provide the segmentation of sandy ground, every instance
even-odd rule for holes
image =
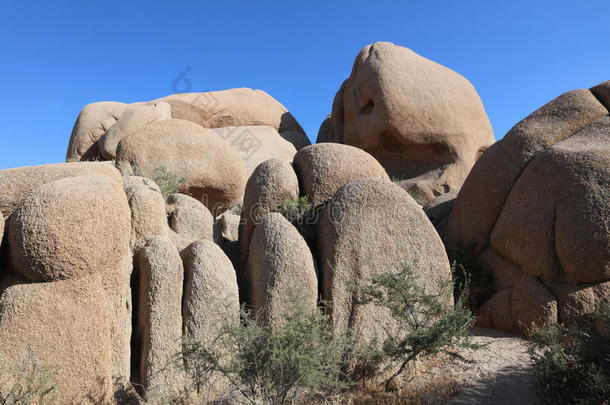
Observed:
[[[527,351],[527,341],[515,335],[476,327],[472,332],[475,342],[487,344],[484,348],[477,351],[467,351],[463,353],[464,357],[474,362],[473,363],[453,362],[451,366],[451,373],[455,375],[460,382],[460,392],[450,400],[448,404],[518,404],[522,405],[533,404],[539,404],[535,391],[534,382],[530,372],[530,360]]]

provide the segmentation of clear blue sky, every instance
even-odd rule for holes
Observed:
[[[34,1],[0,0],[0,168],[62,162],[75,118],[86,103],[107,100],[130,102],[154,99],[171,93],[171,81],[188,66],[193,91],[217,90],[243,86],[263,89],[284,104],[302,124],[311,139],[315,140],[320,123],[329,112],[335,92],[349,74],[355,56],[364,45],[377,41],[390,41],[409,48],[466,76],[479,92],[498,139],[519,120],[555,96],[575,88],[585,88],[610,78],[610,1],[586,1],[395,1],[277,2],[255,1],[250,2],[104,1]]]

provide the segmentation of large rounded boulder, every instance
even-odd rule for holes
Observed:
[[[287,315],[295,305],[302,305],[314,311],[316,307],[318,295],[318,284],[313,257],[306,242],[295,227],[279,213],[271,213],[264,216],[257,225],[252,236],[247,267],[248,290],[251,303],[261,323],[275,327],[284,321],[283,316]]]
[[[210,129],[210,130],[225,140],[234,149],[238,152],[242,159],[246,168],[247,177],[249,178],[258,165],[263,162],[270,159],[278,159],[292,162],[293,158],[297,151],[295,147],[292,143],[281,136],[274,127],[266,126],[236,126]]]
[[[162,195],[158,186],[154,181],[140,176],[126,176],[124,180],[124,188],[128,201],[131,212],[131,229],[130,246],[134,252],[144,245],[146,241],[154,236],[167,237],[170,229],[168,225],[166,214],[166,205]]]
[[[565,311],[560,292],[570,288],[591,289],[610,281],[610,208],[607,203],[610,192],[610,119],[607,108],[588,90],[573,90],[553,100],[517,124],[505,137],[486,152],[476,164],[459,194],[449,221],[448,241],[452,247],[463,250],[477,261],[477,265],[494,276],[493,293],[512,296],[510,308],[504,304],[512,323],[502,321],[505,329],[527,333],[532,331],[532,321],[536,327],[549,322],[574,320],[591,312],[597,299],[595,294],[589,295],[592,301],[580,311]],[[491,325],[498,323],[491,311],[486,311],[481,323]],[[543,295],[553,302],[553,306],[540,299]],[[537,310],[546,316],[530,315]],[[547,310],[555,305],[560,307],[552,312]],[[525,300],[527,294],[539,296]],[[571,314],[567,320],[562,314]]]
[[[450,281],[451,276],[449,263],[442,241],[421,208],[407,192],[392,182],[367,179],[361,179],[347,183],[337,191],[329,202],[321,221],[318,236],[318,245],[322,292],[322,299],[329,303],[329,313],[334,332],[341,333],[349,330],[368,342],[376,336],[382,339],[386,332],[394,327],[395,323],[388,310],[371,304],[360,307],[354,305],[356,292],[347,285],[352,282],[357,286],[367,285],[375,274],[386,272],[401,272],[404,266],[409,266],[423,287],[430,293],[439,293],[441,283]],[[446,296],[447,301],[452,301],[452,296]]]
[[[164,169],[166,174],[172,175],[185,180],[178,185],[181,193],[189,195],[203,202],[213,214],[217,215],[227,209],[240,199],[243,193],[246,181],[245,167],[238,153],[222,139],[207,129],[188,121],[176,119],[170,119],[156,122],[124,138],[119,144],[116,157],[117,167],[124,173],[137,173],[153,179],[156,170]]]
[[[402,186],[406,189],[415,188],[428,196],[428,200],[442,193],[458,189],[481,152],[494,142],[493,132],[482,103],[476,91],[469,81],[454,71],[427,59],[406,48],[387,42],[380,42],[364,47],[356,58],[350,77],[344,82],[335,97],[331,116],[321,126],[318,142],[338,142],[362,148],[379,160],[392,176],[403,180]]]
[[[259,165],[247,182],[239,229],[239,237],[241,264],[245,264],[248,258],[251,236],[257,224],[263,216],[276,210],[281,203],[287,200],[293,200],[299,198],[299,181],[290,163],[286,161],[275,159],[271,159]],[[243,285],[240,271],[240,285]]]
[[[302,128],[286,108],[271,96],[262,90],[246,88],[235,88],[226,90],[209,92],[173,94],[156,100],[170,104],[173,118],[188,120],[207,128],[216,128],[232,126],[254,126],[262,125],[274,127],[278,132],[293,131],[304,133]]]
[[[240,304],[236,274],[231,262],[219,246],[208,240],[201,240],[193,243],[181,252],[181,256],[183,261],[186,278],[183,300],[183,333],[187,338],[202,342],[211,343],[221,332],[223,325],[239,320]]]
[[[32,190],[41,185],[66,178],[81,176],[92,174],[99,174],[107,176],[122,184],[122,180],[120,172],[108,162],[75,162],[71,163],[65,163],[23,167],[0,170],[0,190],[2,190],[0,197],[0,210],[5,218],[9,216],[16,208],[26,195],[28,195]]]
[[[109,129],[114,125],[121,116],[128,104],[117,102],[95,102],[87,105],[81,110],[73,128],[69,142],[66,158],[66,161],[91,160],[99,159],[100,154],[97,142],[105,133]]]
[[[374,157],[362,150],[352,146],[330,143],[323,143],[309,146],[299,150],[294,159],[294,166],[300,180],[303,194],[308,197],[308,201],[315,206],[328,201],[338,189],[349,181],[364,178],[384,180],[389,181],[389,177],[384,169]]]
[[[207,208],[202,203],[191,197],[183,194],[173,193],[166,198],[166,210],[170,228],[183,238],[191,242],[198,240],[206,240],[221,244],[222,240],[222,232],[220,226]]]
[[[146,392],[146,400],[155,395],[166,397],[178,394],[184,390],[185,377],[183,368],[174,361],[181,348],[180,340],[182,336],[182,298],[184,275],[183,263],[175,246],[169,239],[156,236],[148,240],[138,252],[135,259],[138,271],[138,306],[136,338],[140,351],[139,366],[139,382]]]
[[[164,120],[171,118],[171,110],[169,104],[161,102],[151,103],[135,103],[127,106],[118,121],[101,136],[98,141],[98,146],[101,157],[106,160],[113,160],[116,156],[116,150],[119,143],[122,139],[130,134],[142,129],[147,125],[157,121]]]
[[[115,265],[121,262],[129,242],[130,226],[130,210],[121,184],[106,176],[98,175],[90,175],[63,179],[40,186],[25,197],[17,209],[9,218],[9,243],[11,259],[15,272],[33,281],[45,281],[76,278],[95,273],[104,273],[110,264]]]
[[[56,388],[47,398],[52,396],[57,403],[87,404],[108,403],[112,400],[112,377],[111,326],[109,319],[109,309],[106,304],[101,281],[101,274],[76,279],[37,283],[12,276],[5,277],[0,288],[0,376],[0,392],[6,393],[12,388],[19,387],[25,390],[29,387],[35,388],[44,380],[47,387],[52,385]]]

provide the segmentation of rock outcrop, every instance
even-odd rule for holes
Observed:
[[[65,163],[23,167],[0,170],[0,190],[2,190],[0,197],[0,210],[5,219],[11,214],[23,199],[28,194],[35,188],[44,184],[70,177],[81,176],[92,174],[98,174],[105,175],[110,177],[119,183],[122,183],[121,176],[117,169],[108,162],[75,162],[73,163]]]
[[[117,122],[104,133],[99,139],[97,143],[101,157],[106,160],[113,160],[116,156],[116,150],[118,145],[121,140],[130,134],[143,129],[147,125],[157,121],[165,120],[171,118],[171,110],[169,104],[161,102],[156,103],[135,103],[126,107]]]
[[[152,179],[156,168],[163,167],[169,172],[185,179],[179,186],[179,191],[203,202],[214,215],[221,213],[237,202],[243,193],[246,181],[245,168],[239,155],[225,141],[208,130],[189,121],[173,119],[153,123],[123,139],[119,144],[116,157],[117,167],[125,174],[139,173]]]
[[[66,157],[66,161],[93,160],[100,158],[100,151],[97,142],[118,120],[127,106],[127,104],[118,102],[97,102],[86,105],[79,114],[73,128],[69,143]]]
[[[349,181],[364,178],[384,180],[389,180],[387,173],[374,157],[362,150],[352,146],[329,143],[310,145],[300,150],[295,157],[294,166],[300,180],[303,194],[308,197],[308,202],[316,206],[329,200],[338,189]]]
[[[278,159],[292,162],[293,158],[297,151],[292,143],[281,136],[273,127],[267,126],[234,126],[211,129],[211,131],[226,141],[241,157],[245,165],[247,178],[249,178],[258,165],[263,162],[270,159]]]
[[[287,315],[293,310],[295,304],[302,305],[307,309],[316,310],[318,295],[318,282],[313,257],[306,242],[294,226],[279,213],[271,213],[264,216],[256,226],[251,239],[247,269],[249,283],[248,288],[252,306],[260,322],[275,328],[284,321],[283,316]]]
[[[251,236],[258,221],[265,215],[276,210],[279,205],[286,200],[299,198],[299,181],[291,165],[285,161],[274,159],[261,163],[247,182],[239,229],[239,239],[242,268],[248,258]],[[245,274],[238,273],[240,285],[248,285]]]
[[[403,180],[401,186],[407,190],[414,189],[425,194],[428,200],[448,191],[458,190],[479,155],[494,142],[493,131],[480,99],[474,88],[464,77],[449,69],[418,55],[409,49],[386,42],[378,42],[363,48],[355,60],[350,77],[344,82],[335,97],[331,116],[322,124],[317,142],[337,142],[362,148],[376,158],[392,176]]]
[[[548,322],[567,321],[587,313],[595,304],[596,297],[578,313],[567,311],[551,290],[554,282],[578,287],[584,283],[597,284],[610,281],[610,211],[608,204],[610,185],[610,119],[606,108],[590,90],[574,90],[559,96],[514,126],[502,140],[493,145],[478,161],[461,189],[450,217],[447,238],[452,247],[462,249],[477,260],[479,266],[494,275],[494,290],[498,295],[504,288],[512,291],[510,314],[513,323],[502,322],[505,330],[530,333],[532,321],[536,327]],[[482,324],[495,325],[494,314],[488,311],[482,320]],[[536,288],[524,288],[532,285],[531,278],[541,281]],[[527,301],[524,295],[538,294]],[[530,315],[537,310],[545,316]],[[567,320],[562,315],[572,314]]]
[[[321,294],[323,299],[330,304],[328,309],[333,329],[338,334],[350,330],[365,341],[369,341],[376,336],[381,339],[396,325],[388,310],[371,304],[360,307],[354,305],[354,291],[348,289],[347,282],[353,282],[356,286],[368,283],[374,274],[385,272],[398,272],[408,265],[428,292],[439,292],[439,283],[446,282],[451,278],[450,267],[443,243],[419,205],[402,188],[388,181],[361,179],[346,183],[336,192],[330,201],[321,220],[318,238],[320,257]],[[447,301],[452,301],[452,296],[446,296]]]
[[[131,231],[130,246],[134,252],[144,245],[146,241],[154,236],[168,237],[169,231],[166,215],[166,209],[165,202],[156,183],[152,180],[137,176],[126,176],[124,183],[125,191],[131,212]]]
[[[238,321],[240,307],[236,274],[232,264],[220,247],[208,240],[201,240],[191,244],[181,254],[184,264],[186,278],[183,302],[183,333],[187,338],[210,344],[216,337],[224,324]]]
[[[129,208],[121,185],[109,177],[100,175],[90,175],[64,179],[43,185],[37,188],[24,199],[9,220],[9,242],[13,271],[33,281],[49,281],[82,277],[86,275],[106,272],[110,264],[120,263],[128,245],[130,219]]]
[[[182,289],[184,274],[182,261],[174,245],[167,238],[153,237],[142,247],[137,256],[139,287],[138,319],[137,324],[137,339],[140,351],[140,382],[146,391],[148,397],[155,396],[162,398],[178,394],[184,389],[185,379],[184,371],[173,360],[174,356],[181,351],[182,321]]]
[[[166,199],[167,213],[170,228],[179,235],[185,239],[191,242],[198,240],[206,240],[214,242],[218,244],[222,243],[222,234],[220,226],[207,208],[199,201],[189,196],[177,193],[169,195]]]
[[[173,118],[188,120],[207,128],[216,128],[232,126],[271,126],[279,132],[290,131],[304,133],[303,129],[285,107],[264,91],[245,88],[237,88],[227,90],[210,92],[174,94],[155,100],[170,104]]]
[[[0,368],[2,375],[0,390],[15,386],[25,387],[38,381],[32,379],[45,378],[48,384],[55,386],[54,398],[60,403],[107,403],[113,398],[112,383],[112,358],[109,313],[101,282],[102,274],[93,274],[74,279],[35,283],[13,276],[5,278],[0,287]],[[3,369],[17,365],[20,369]]]

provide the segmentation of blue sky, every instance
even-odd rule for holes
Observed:
[[[247,87],[263,89],[288,107],[314,142],[321,122],[330,110],[335,92],[349,74],[355,56],[364,45],[377,41],[390,41],[409,48],[466,76],[479,92],[498,140],[524,116],[563,92],[576,88],[586,88],[610,78],[610,4],[608,0],[590,1],[405,1],[267,2],[91,1],[84,2],[0,0],[0,168],[59,162],[63,162],[71,129],[80,109],[87,103],[106,100],[128,102],[148,100],[172,93],[172,80],[189,66],[188,77],[195,91]]]

